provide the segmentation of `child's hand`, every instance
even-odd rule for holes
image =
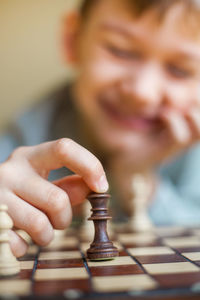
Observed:
[[[168,131],[175,144],[176,147],[180,149],[184,148],[191,145],[199,140],[200,140],[200,107],[196,106],[197,107],[190,107],[186,113],[182,113],[175,111],[169,111],[164,113],[166,114],[163,114],[163,119],[168,129]]]
[[[79,203],[83,201],[91,190],[95,192],[104,192],[108,189],[108,185],[102,165],[96,157],[84,148],[69,139],[61,139],[56,141],[44,143],[33,147],[20,147],[13,152],[6,162],[0,165],[0,202],[7,204],[9,213],[13,220],[15,227],[24,230],[31,236],[34,241],[40,245],[46,245],[53,239],[53,228],[60,229],[64,229],[70,224],[72,216],[71,205]],[[76,175],[70,176],[57,181],[53,183],[47,181],[48,175],[51,170],[63,167],[64,166],[73,171]],[[26,249],[26,243],[12,231],[11,247],[16,256],[24,255]]]
[[[165,161],[173,157],[182,151],[188,148],[200,140],[200,104],[196,103],[196,104],[193,103],[189,109],[185,110],[185,113],[180,110],[174,108],[174,109],[163,110],[160,116],[162,120],[163,124],[161,133],[157,136],[155,135],[154,139],[150,138],[147,142],[146,145],[134,152],[127,152],[126,155],[113,155],[110,161],[110,165],[117,167],[118,171],[115,170],[113,177],[118,173],[121,174],[125,174],[131,178],[132,174],[137,173],[149,173],[154,172],[156,166]]]
[[[182,112],[175,109],[168,110],[163,111],[162,115],[162,119],[165,125],[165,130],[162,137],[162,143],[157,142],[153,148],[158,148],[153,152],[152,158],[148,161],[147,165],[147,169],[153,169],[156,165],[165,160],[171,158],[176,155],[182,151],[187,149],[200,140],[200,105],[194,104],[185,112]]]

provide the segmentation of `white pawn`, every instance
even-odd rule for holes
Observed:
[[[13,226],[13,222],[7,212],[8,208],[6,205],[0,205],[0,276],[6,276],[15,275],[19,273],[20,271],[20,264],[19,262],[13,254],[10,247],[9,240],[10,240],[9,235],[9,231]]]
[[[89,241],[94,237],[94,226],[91,221],[90,223],[87,219],[90,217],[91,211],[91,206],[89,202],[90,201],[85,201],[82,208],[84,210],[82,211],[83,217],[83,222],[79,231],[80,238],[84,240]]]
[[[83,222],[80,229],[79,234],[80,238],[84,240],[89,241],[93,240],[95,233],[94,226],[93,222],[87,220],[91,215],[91,205],[89,201],[88,200],[84,202],[83,206],[83,210],[82,215],[83,213]],[[112,238],[113,234],[113,230],[112,230],[110,222],[108,222],[107,227],[107,232],[110,238]]]
[[[66,231],[68,230],[65,229],[63,230],[54,230],[54,240],[63,239],[66,235]]]
[[[153,225],[148,215],[147,211],[149,203],[149,199],[151,192],[151,187],[149,183],[147,178],[143,175],[141,174],[137,174],[133,177],[132,182],[132,188],[134,195],[133,200],[132,198],[132,203],[134,210],[133,216],[130,219],[128,225],[129,228],[135,231],[148,231],[153,229]]]

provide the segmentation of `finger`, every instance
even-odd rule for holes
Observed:
[[[70,139],[63,138],[59,140],[51,142],[44,143],[40,145],[33,147],[30,155],[30,159],[31,163],[37,170],[41,170],[45,175],[45,171],[49,171],[55,169],[65,166],[74,172],[82,177],[90,189],[98,193],[105,192],[108,190],[108,184],[104,170],[99,160],[92,154],[87,150]]]
[[[80,204],[86,199],[91,190],[88,187],[81,177],[77,175],[71,175],[73,176],[68,176],[61,179],[53,182],[54,184],[64,190],[68,194],[71,204],[71,205],[75,205]]]
[[[27,243],[15,232],[11,230],[9,232],[10,239],[10,243],[11,249],[15,257],[20,257],[26,254],[28,247]]]
[[[191,129],[193,133],[193,136],[197,138],[200,138],[200,109],[198,108],[194,109],[194,108],[190,110],[187,114],[187,118],[190,125]]]
[[[167,127],[168,131],[175,142],[179,144],[187,144],[191,138],[191,135],[189,127],[186,120],[185,119],[180,113],[173,111],[168,111],[164,113],[163,112],[162,118],[165,123]]]
[[[5,202],[8,207],[8,212],[14,222],[14,226],[27,232],[36,243],[42,246],[47,245],[53,238],[53,228],[46,215],[37,209],[21,199],[10,191],[4,192],[4,198]]]
[[[26,178],[21,178],[16,182],[14,187],[13,192],[30,204],[42,211],[47,215],[51,223],[55,229],[65,229],[71,223],[72,217],[72,211],[71,206],[68,195],[65,191],[44,179],[36,174],[31,174]]]

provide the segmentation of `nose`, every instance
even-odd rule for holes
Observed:
[[[163,94],[163,77],[160,67],[154,62],[146,64],[139,70],[130,75],[127,79],[123,84],[123,90],[127,95],[127,97],[134,105],[137,101],[137,105],[143,106],[156,107],[160,105],[163,97],[162,92]]]

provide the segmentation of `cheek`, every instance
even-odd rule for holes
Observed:
[[[118,62],[117,62],[111,59],[113,58],[107,57],[107,56],[103,51],[99,50],[93,52],[96,54],[87,59],[83,65],[82,69],[83,79],[84,81],[88,81],[93,84],[94,84],[94,87],[100,86],[107,86],[113,83],[117,82],[126,75],[127,71],[127,67],[124,66]]]
[[[196,102],[199,106],[200,104],[200,81],[197,85],[196,90]]]
[[[168,89],[168,98],[171,105],[173,107],[179,110],[183,111],[187,110],[190,106],[196,102],[197,100],[198,91],[197,84],[192,82],[193,83],[187,83],[177,84],[171,85]]]
[[[124,70],[122,67],[109,62],[104,61],[100,61],[91,65],[89,70],[92,77],[106,83],[109,82],[114,81],[112,80],[117,81],[123,76]]]

